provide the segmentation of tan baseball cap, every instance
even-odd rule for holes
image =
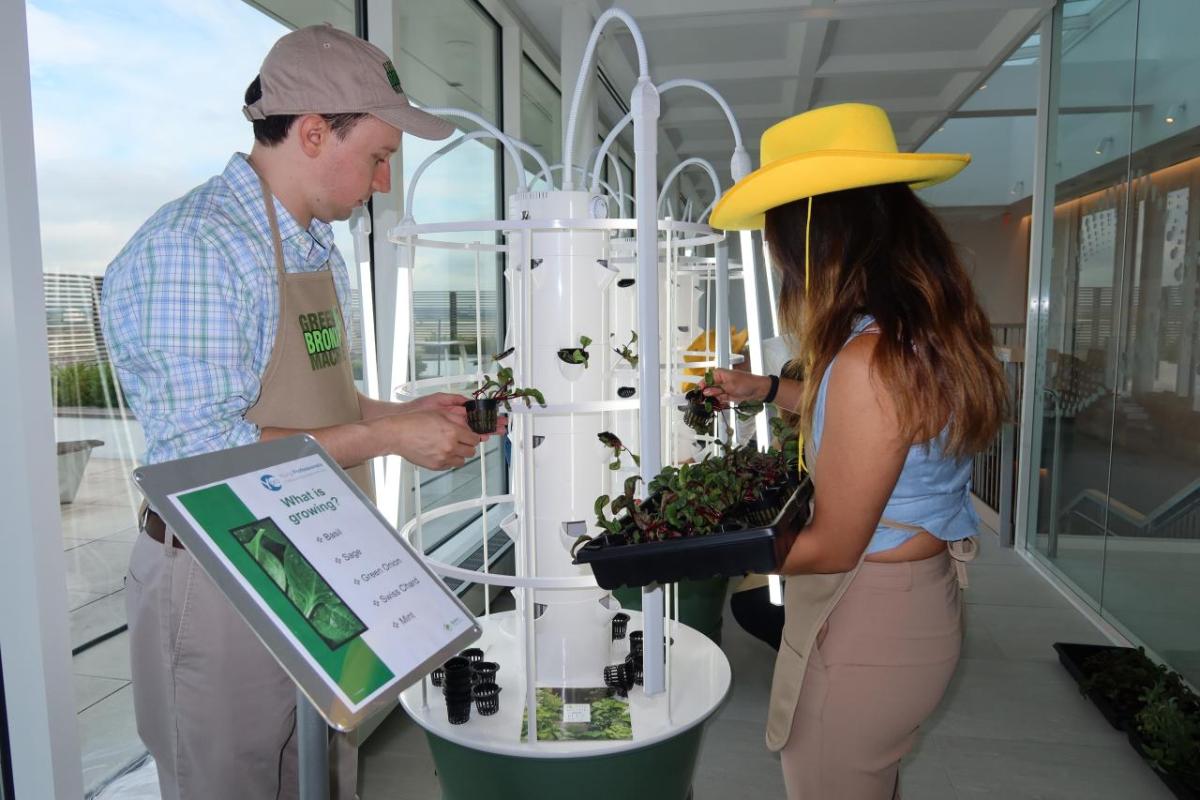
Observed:
[[[247,120],[260,120],[273,115],[367,113],[394,127],[424,139],[439,140],[448,137],[454,129],[452,123],[411,106],[404,93],[393,63],[383,51],[362,39],[325,23],[299,29],[280,38],[266,56],[259,73],[262,89],[262,98],[242,108]]]

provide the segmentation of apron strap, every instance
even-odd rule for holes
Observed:
[[[947,542],[947,548],[950,556],[953,561],[960,589],[966,589],[969,584],[967,575],[966,564],[974,559],[978,553],[978,542],[973,536],[968,538]],[[915,532],[925,532],[924,528],[884,517],[880,519],[879,524],[886,527]]]
[[[275,265],[279,281],[281,285],[285,274],[285,269],[282,248],[281,236],[279,230],[273,195],[265,179],[256,171],[260,184],[272,237]]]

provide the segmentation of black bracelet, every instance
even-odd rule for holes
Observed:
[[[765,404],[773,403],[776,397],[780,384],[780,376],[772,374],[768,376],[771,382],[770,388],[767,394],[762,401]]]

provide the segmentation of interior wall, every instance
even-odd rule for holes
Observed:
[[[939,208],[934,209],[957,248],[965,268],[970,276],[978,298],[993,325],[1024,323],[1028,268],[1030,217],[1017,217],[1003,207]]]

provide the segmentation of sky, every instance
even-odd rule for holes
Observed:
[[[155,210],[221,171],[234,151],[248,152],[253,142],[250,124],[241,116],[242,96],[270,47],[288,28],[240,0],[30,0],[27,4],[35,142],[44,270],[99,275],[133,233]],[[420,222],[494,217],[493,150],[473,141],[427,171],[415,206]],[[447,280],[458,288],[474,285],[473,266],[461,263],[418,282],[430,288]],[[405,172],[435,147],[405,136]],[[349,264],[355,258],[347,225],[335,225],[339,247]]]

